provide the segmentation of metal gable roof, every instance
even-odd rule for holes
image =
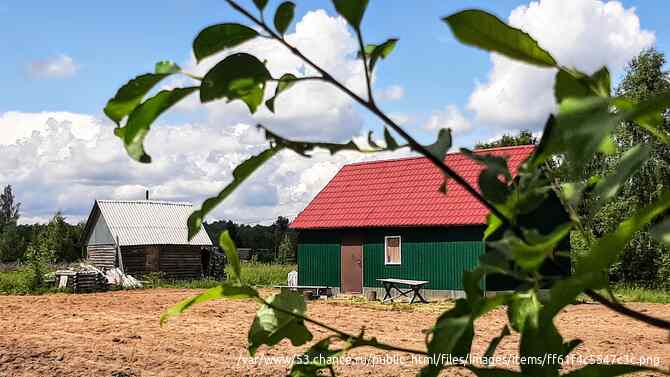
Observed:
[[[313,229],[406,226],[448,226],[485,224],[488,210],[472,196],[452,180],[448,180],[446,196],[437,190],[444,180],[441,172],[424,157],[391,160],[366,162],[345,165],[324,188],[292,222],[291,227],[297,229]],[[478,175],[485,167],[459,153],[450,153],[445,158],[445,162],[477,189]],[[490,154],[504,156],[507,160],[511,173],[515,174],[520,164],[527,159],[534,149],[532,145],[496,148],[474,151],[478,154]]]
[[[142,200],[133,201],[111,200],[96,200],[91,219],[98,208],[114,238],[118,240],[119,246],[142,245],[188,245],[211,246],[212,243],[203,226],[189,243],[188,236],[187,219],[193,211],[192,205],[188,203]]]

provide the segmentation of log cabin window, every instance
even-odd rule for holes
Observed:
[[[385,239],[385,265],[401,265],[401,236],[386,236]]]

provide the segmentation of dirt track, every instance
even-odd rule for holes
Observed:
[[[285,342],[280,348],[261,348],[257,355],[265,357],[265,365],[252,365],[246,351],[246,334],[257,307],[253,302],[216,301],[200,305],[161,328],[158,322],[159,314],[170,305],[197,292],[193,290],[158,289],[83,295],[0,296],[0,376],[192,376],[201,375],[224,376],[277,376],[285,374],[288,367],[279,357],[298,353]],[[566,339],[578,337],[585,341],[576,351],[576,355],[613,355],[632,358],[649,357],[667,371],[670,367],[670,344],[667,333],[617,315],[596,304],[583,304],[572,307],[558,317],[557,324]],[[424,336],[421,331],[430,327],[438,314],[428,306],[411,312],[383,310],[347,304],[343,306],[316,301],[308,307],[310,315],[355,333],[364,325],[368,334],[377,336],[380,340],[413,348],[422,348]],[[415,374],[420,367],[405,356],[402,364],[342,366],[337,368],[341,375],[402,376]],[[498,310],[479,320],[473,354],[482,355],[490,338],[497,336],[505,320],[504,310]],[[670,318],[670,305],[650,304],[630,304],[634,308],[662,318]],[[502,341],[496,355],[514,355],[519,337],[511,336]],[[352,356],[385,355],[379,352],[363,349]],[[314,329],[316,339],[326,334]],[[266,365],[271,362],[279,365]]]

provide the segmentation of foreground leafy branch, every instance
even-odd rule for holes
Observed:
[[[265,20],[266,0],[254,0],[258,16],[231,0],[225,2],[251,22],[251,26],[232,23],[213,25],[201,31],[192,43],[197,62],[259,37],[274,40],[316,71],[317,75],[300,77],[288,72],[275,78],[258,57],[241,51],[226,56],[200,78],[169,62],[158,63],[154,73],[138,76],[119,89],[104,111],[118,126],[115,132],[132,158],[145,163],[152,161],[142,145],[151,125],[163,112],[187,96],[198,91],[201,103],[222,99],[243,101],[252,114],[264,104],[273,114],[276,110],[275,99],[302,81],[319,81],[336,87],[385,123],[383,147],[368,134],[369,149],[360,147],[355,142],[339,143],[293,141],[262,127],[269,147],[238,165],[233,172],[233,180],[217,195],[208,199],[188,218],[189,238],[195,234],[206,216],[262,165],[285,148],[308,158],[315,148],[327,149],[331,154],[346,150],[370,153],[408,147],[429,160],[447,178],[459,185],[491,211],[484,236],[489,249],[476,269],[463,274],[466,297],[455,301],[455,307],[441,314],[426,336],[426,351],[385,344],[363,334],[351,334],[309,317],[303,297],[286,291],[264,298],[241,280],[239,257],[227,232],[219,240],[233,269],[232,281],[175,305],[161,316],[161,323],[198,303],[219,298],[255,300],[261,305],[249,331],[249,352],[253,355],[260,346],[273,346],[287,338],[296,347],[313,340],[305,322],[322,328],[334,334],[313,344],[305,354],[307,362],[293,365],[292,376],[313,376],[325,369],[334,374],[333,365],[319,361],[318,355],[341,355],[360,346],[427,356],[450,355],[463,358],[471,352],[475,320],[496,308],[507,306],[508,323],[486,349],[486,355],[493,355],[501,339],[512,331],[520,333],[519,355],[533,358],[549,354],[565,357],[581,343],[580,339],[564,340],[553,322],[556,315],[584,293],[620,314],[668,330],[670,323],[630,309],[595,292],[608,287],[606,272],[636,232],[660,221],[670,207],[670,192],[621,223],[618,228],[590,244],[590,253],[577,266],[572,276],[542,276],[541,267],[561,254],[561,241],[573,230],[585,231],[581,220],[574,209],[587,193],[596,192],[599,206],[614,199],[624,182],[638,171],[651,154],[646,146],[635,146],[620,160],[620,169],[611,176],[584,181],[551,179],[551,166],[558,164],[575,177],[596,154],[609,154],[616,148],[610,136],[619,123],[630,122],[666,144],[670,138],[661,128],[662,114],[670,104],[670,92],[639,103],[611,96],[611,78],[606,66],[590,75],[560,64],[529,35],[509,26],[495,16],[479,10],[464,10],[443,19],[461,42],[534,65],[556,69],[555,97],[560,107],[548,118],[541,141],[533,155],[513,175],[504,158],[465,150],[461,152],[483,166],[476,188],[443,162],[452,143],[450,129],[440,130],[434,144],[422,145],[380,109],[373,98],[372,79],[376,65],[391,54],[398,40],[393,38],[378,44],[365,44],[361,27],[368,0],[332,0],[336,10],[355,32],[365,76],[367,99],[350,90],[284,38],[295,14],[295,4],[288,1],[278,6],[271,26]],[[558,362],[545,365],[521,364],[521,373],[495,368],[431,363],[422,369],[421,376],[436,376],[447,367],[465,368],[480,376],[521,375],[558,376],[562,365]],[[525,219],[543,208],[551,195],[558,195],[571,220],[556,222],[548,233]],[[520,282],[517,291],[489,297],[479,288],[482,281],[490,274],[504,274]],[[589,365],[567,375],[582,376],[613,376],[651,368],[621,365]],[[199,86],[164,90],[145,100],[145,96],[164,78],[180,73],[199,81]],[[655,227],[658,238],[670,238],[670,226]],[[268,82],[275,84],[274,95],[264,101]],[[541,297],[539,289],[550,283],[548,298]],[[397,143],[389,129],[406,141],[405,146]]]

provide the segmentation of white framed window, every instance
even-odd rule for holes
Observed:
[[[401,236],[386,236],[384,239],[384,250],[385,265],[401,265]]]

